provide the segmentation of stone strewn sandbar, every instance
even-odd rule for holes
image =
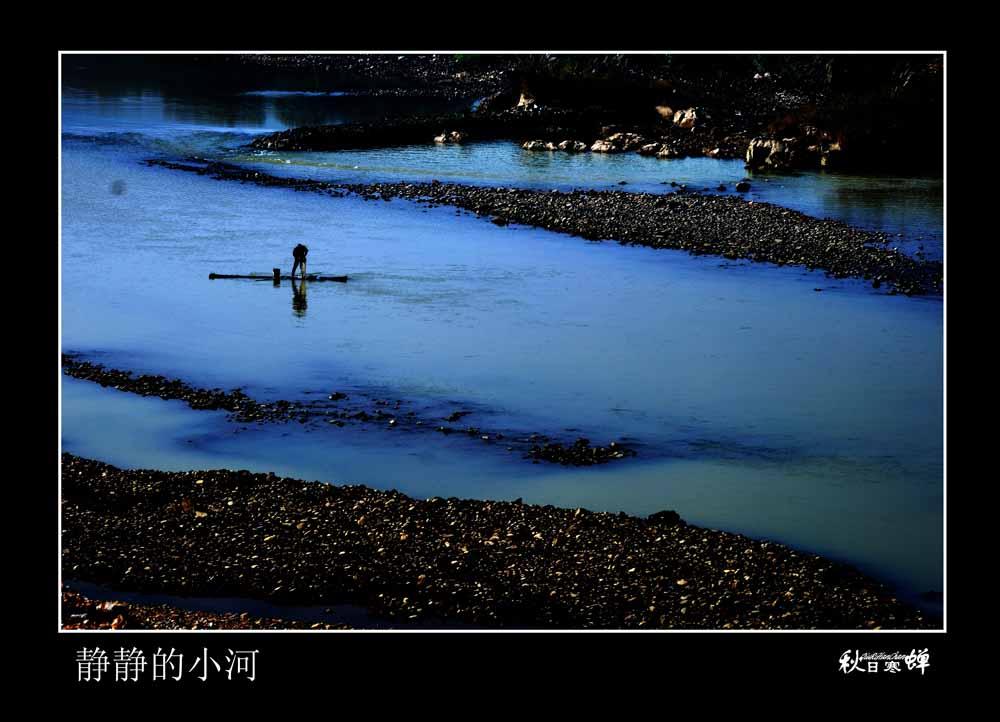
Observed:
[[[916,259],[886,245],[890,241],[886,234],[858,229],[837,221],[817,219],[796,211],[766,203],[748,202],[739,197],[675,192],[659,194],[593,190],[551,191],[438,183],[331,184],[310,179],[284,178],[224,163],[187,164],[152,159],[146,163],[223,179],[339,195],[345,190],[369,199],[389,200],[398,197],[434,205],[450,205],[489,217],[500,226],[515,222],[579,236],[589,240],[614,240],[626,244],[684,250],[696,254],[821,269],[838,278],[854,277],[869,280],[876,289],[885,284],[890,293],[937,294],[943,290],[943,263]]]
[[[178,472],[118,469],[100,462],[62,454],[62,555],[64,576],[123,589],[179,595],[230,596],[312,604],[354,603],[388,619],[454,619],[493,628],[710,628],[829,629],[932,628],[936,624],[891,596],[882,586],[849,567],[776,544],[685,524],[673,511],[645,518],[509,502],[431,498],[425,501],[361,486],[339,486],[229,470]]]
[[[326,400],[306,402],[279,400],[263,404],[238,389],[230,391],[197,388],[180,380],[151,374],[134,375],[132,371],[109,368],[78,359],[69,354],[62,354],[62,367],[65,374],[118,390],[145,396],[155,396],[168,400],[181,400],[195,410],[223,410],[229,412],[229,419],[239,423],[322,423],[336,427],[358,424],[377,425],[389,430],[434,431],[444,435],[459,434],[480,440],[485,445],[502,445],[507,452],[519,452],[534,463],[546,462],[577,466],[590,466],[636,456],[636,451],[615,440],[604,446],[592,446],[587,438],[558,441],[547,435],[534,432],[506,433],[484,430],[477,426],[454,427],[449,425],[475,412],[456,411],[443,418],[422,418],[414,411],[406,410],[404,400],[368,399],[352,399],[346,394],[336,391],[328,395]]]

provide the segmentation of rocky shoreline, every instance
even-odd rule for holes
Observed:
[[[429,144],[441,133],[459,132],[464,141],[492,140],[536,133],[550,123],[555,121],[553,114],[537,115],[521,113],[503,115],[477,116],[465,112],[422,116],[410,116],[369,123],[349,123],[334,125],[297,127],[260,136],[245,147],[256,150],[293,151],[331,151],[366,148],[402,146],[414,144]]]
[[[751,138],[743,132],[726,133],[716,128],[684,126],[684,118],[679,118],[680,126],[670,122],[659,124],[620,124],[608,112],[560,110],[527,106],[497,112],[457,113],[394,118],[372,123],[349,123],[334,125],[297,127],[260,136],[247,145],[249,149],[261,151],[305,151],[320,152],[439,143],[468,143],[504,139],[522,143],[525,150],[570,150],[574,152],[615,153],[631,152],[663,158],[675,158],[707,156],[717,158],[744,158]]]
[[[321,400],[309,402],[291,401],[280,399],[265,403],[253,399],[239,389],[230,390],[197,388],[181,380],[146,374],[136,376],[132,371],[111,368],[78,359],[74,354],[62,354],[62,368],[65,375],[142,396],[155,396],[167,400],[181,400],[194,410],[223,410],[228,412],[230,420],[238,424],[293,423],[341,427],[360,424],[376,425],[385,429],[434,432],[446,436],[458,434],[477,439],[489,446],[501,446],[508,452],[518,452],[533,463],[547,462],[575,466],[589,466],[636,456],[636,452],[623,443],[614,441],[602,446],[592,446],[587,438],[559,441],[548,435],[535,432],[511,433],[484,430],[477,426],[458,427],[450,425],[475,412],[459,409],[441,418],[421,417],[416,411],[406,410],[404,400],[353,398],[343,392],[334,391]]]
[[[534,226],[595,241],[614,240],[622,244],[682,250],[695,254],[820,269],[835,278],[857,278],[870,281],[873,288],[887,287],[887,293],[912,295],[939,294],[943,291],[943,263],[911,257],[889,246],[888,234],[858,229],[837,221],[819,219],[775,205],[744,200],[737,197],[688,192],[683,189],[659,194],[596,190],[552,191],[466,185],[440,182],[348,184],[275,176],[234,165],[195,159],[189,163],[149,159],[146,164],[207,175],[218,180],[249,182],[258,185],[324,193],[338,198],[348,191],[371,201],[402,198],[434,206],[445,205],[467,210],[503,226],[512,223]]]
[[[433,498],[422,500],[360,486],[339,486],[232,470],[178,472],[127,470],[64,453],[62,457],[62,558],[64,576],[137,592],[208,596],[236,596],[282,603],[357,604],[388,620],[453,619],[489,628],[758,629],[919,629],[940,627],[940,623],[892,597],[882,585],[849,567],[777,544],[686,524],[675,512],[664,511],[643,519],[627,515],[508,502]]]
[[[459,58],[381,57],[348,61],[372,80],[361,84],[379,92],[399,92],[420,87],[432,94],[464,88],[478,99],[459,128],[431,120],[422,135],[408,134],[406,142],[429,142],[433,136],[447,142],[466,142],[495,137],[515,138],[529,149],[558,149],[563,143],[597,152],[633,151],[664,158],[706,155],[723,158],[744,158],[748,168],[801,169],[836,168],[941,169],[939,137],[943,131],[943,57],[930,54],[922,56],[773,58],[733,57],[678,58],[622,55],[581,57],[540,56]],[[263,139],[257,148],[319,150],[356,147],[358,133],[332,126],[289,130]],[[392,124],[368,126],[369,144],[400,145]],[[615,136],[637,137],[635,144],[615,144]],[[323,74],[344,63],[325,64]]]

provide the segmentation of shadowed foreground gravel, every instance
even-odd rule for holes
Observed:
[[[338,486],[239,471],[172,472],[118,469],[100,462],[62,454],[63,574],[74,578],[139,592],[260,598],[281,603],[354,603],[389,619],[452,618],[491,628],[775,628],[779,629],[930,628],[935,624],[888,594],[878,583],[845,566],[772,543],[687,525],[670,511],[645,518],[518,503],[432,498],[424,501],[360,486]]]
[[[68,630],[126,630],[149,629],[163,630],[196,629],[216,630],[225,629],[313,629],[326,630],[351,628],[342,624],[313,623],[256,616],[248,613],[219,613],[186,610],[165,604],[139,604],[108,600],[94,600],[72,591],[64,590],[62,594],[62,627]]]

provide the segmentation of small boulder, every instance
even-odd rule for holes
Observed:
[[[664,105],[659,105],[655,107],[656,112],[663,118],[672,122],[675,112],[670,106]]]
[[[692,107],[685,110],[680,110],[676,111],[673,117],[673,121],[676,126],[682,129],[693,129],[700,119],[695,108]]]
[[[624,151],[628,151],[636,149],[645,144],[646,140],[641,136],[634,133],[620,132],[614,134],[607,138],[607,141],[617,148]]]
[[[820,165],[825,168],[833,168],[839,166],[842,161],[842,147],[840,143],[831,143],[821,148]]]
[[[434,142],[439,144],[450,143],[461,143],[467,138],[467,134],[459,131],[446,131],[434,138]]]
[[[746,167],[751,169],[763,167],[784,168],[792,167],[796,161],[797,154],[795,150],[797,143],[797,138],[772,139],[768,138],[755,138],[749,143],[746,155]]]

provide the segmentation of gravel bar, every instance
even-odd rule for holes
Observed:
[[[770,542],[685,524],[674,511],[663,511],[644,519],[618,514],[509,502],[432,498],[424,500],[361,486],[340,486],[233,470],[175,472],[119,469],[101,462],[62,454],[62,555],[64,576],[137,592],[261,599],[277,603],[356,604],[390,620],[453,619],[489,628],[722,629],[915,629],[941,626],[890,595],[882,585],[845,565]]]

